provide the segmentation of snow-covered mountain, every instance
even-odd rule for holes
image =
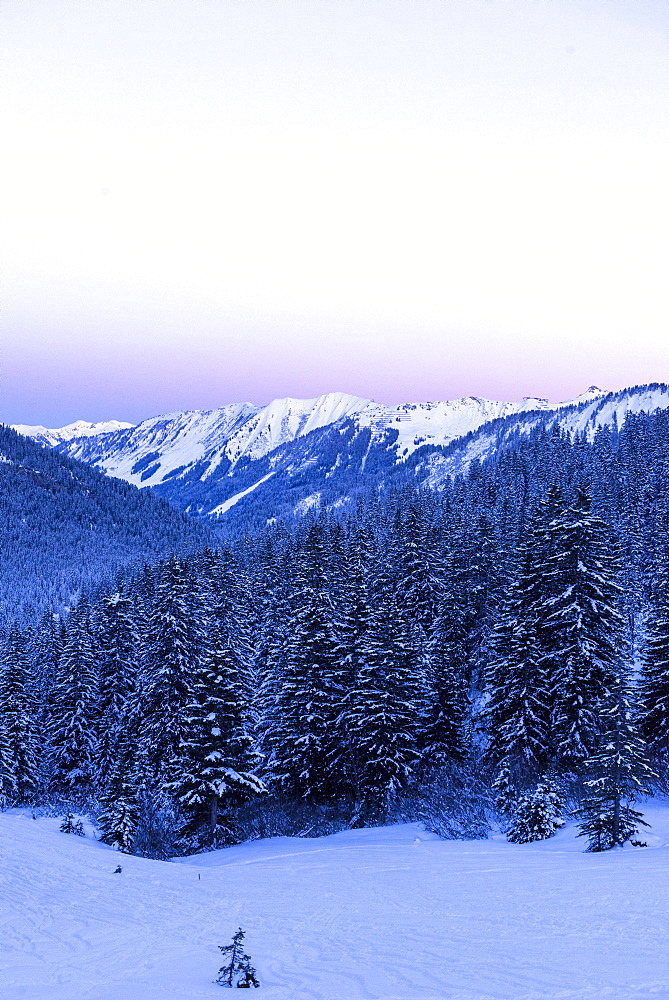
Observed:
[[[93,423],[82,420],[78,420],[59,429],[50,429],[39,425],[33,426],[16,424],[12,428],[21,434],[32,438],[41,444],[51,447],[77,439],[112,433],[116,431],[130,428],[134,425],[129,423],[115,420]]]
[[[575,399],[556,404],[529,396],[518,402],[493,401],[473,396],[456,400],[387,406],[345,393],[331,393],[311,400],[279,399],[261,408],[250,403],[230,404],[219,409],[181,412],[151,418],[135,426],[107,426],[99,433],[90,432],[95,425],[84,425],[84,433],[71,433],[72,426],[59,430],[31,429],[39,441],[50,435],[57,450],[140,487],[147,487],[195,516],[225,520],[253,518],[255,523],[293,511],[304,512],[317,506],[337,506],[358,489],[378,485],[392,475],[416,476],[436,489],[450,476],[466,471],[473,460],[483,460],[539,425],[549,426],[557,422],[563,430],[593,435],[598,427],[624,421],[626,413],[669,408],[669,386],[657,384],[606,393],[594,386]]]
[[[69,434],[70,427],[52,431],[42,428],[14,428],[47,443],[58,446],[61,452],[95,466],[110,475],[127,480],[134,485],[153,487],[176,477],[189,477],[196,469],[198,478],[207,479],[223,464],[228,471],[244,459],[256,459],[284,444],[365,408],[370,401],[342,393],[332,393],[313,399],[278,399],[263,407],[248,403],[230,404],[218,409],[185,411],[150,418],[135,426],[113,422],[116,426],[100,425],[99,433]]]

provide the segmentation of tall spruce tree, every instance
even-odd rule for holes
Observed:
[[[71,613],[66,626],[65,640],[58,666],[58,672],[53,701],[53,715],[49,734],[50,754],[49,766],[52,790],[65,797],[81,800],[95,791],[95,755],[96,751],[95,730],[97,707],[98,679],[90,629],[90,606],[84,598]]]
[[[552,535],[553,553],[547,565],[547,575],[552,592],[541,610],[543,620],[542,643],[546,651],[543,663],[550,676],[552,709],[551,730],[555,755],[564,767],[579,767],[591,753],[597,741],[599,708],[615,683],[624,648],[624,620],[618,609],[621,588],[618,583],[619,561],[616,543],[605,523],[592,512],[590,497],[584,489],[579,489],[574,503],[552,521],[549,529]]]
[[[639,685],[639,726],[642,734],[654,748],[665,751],[669,750],[669,601],[663,588],[662,596],[653,609],[648,625],[648,632],[644,650],[642,668]]]
[[[255,674],[255,642],[259,621],[247,575],[237,559],[228,548],[218,552],[207,548],[195,564],[198,580],[199,599],[204,617],[209,619],[213,616],[226,632],[228,642],[240,666],[242,679],[248,701],[253,692],[257,681]]]
[[[396,596],[406,615],[419,624],[428,633],[440,611],[446,591],[446,566],[438,543],[430,534],[418,502],[409,504],[404,517],[398,516],[394,531],[394,537],[391,556],[393,560],[396,579]]]
[[[311,802],[324,801],[337,794],[338,776],[331,772],[330,765],[342,694],[338,685],[339,661],[335,631],[335,616],[326,569],[322,526],[316,522],[310,529],[294,566],[289,614],[282,653],[282,672],[265,724],[264,745],[268,754],[265,773],[271,782],[288,794]]]
[[[17,626],[11,629],[0,660],[0,802],[7,804],[19,804],[29,801],[35,794],[38,782],[39,745],[35,724],[35,704],[31,696],[31,677],[30,666],[26,655],[24,638]]]
[[[122,587],[99,602],[93,621],[95,626],[94,648],[99,670],[99,687],[97,713],[96,770],[98,787],[105,788],[110,777],[115,768],[119,753],[117,746],[121,733],[127,726],[126,714],[129,703],[135,692],[137,671],[140,655],[140,635],[135,604]]]
[[[253,773],[260,761],[253,751],[252,739],[246,730],[246,700],[241,666],[229,643],[222,624],[214,619],[209,624],[206,646],[193,679],[191,698],[186,709],[188,726],[180,749],[178,769],[168,788],[176,797],[186,816],[186,821],[180,832],[180,846],[186,850],[209,850],[238,841],[234,818],[235,808],[265,791],[263,781]]]
[[[36,712],[35,721],[38,731],[44,733],[49,727],[53,712],[53,701],[57,680],[58,664],[64,640],[64,626],[59,614],[45,613],[30,634],[27,645],[28,653],[32,666],[32,690],[34,695]]]
[[[604,851],[623,844],[633,837],[639,825],[648,826],[641,813],[632,808],[632,804],[645,792],[644,784],[657,776],[647,763],[645,746],[634,724],[630,687],[622,667],[600,710],[602,730],[597,747],[586,763],[586,785],[588,792],[575,814],[580,821],[580,836],[588,837],[588,851]]]
[[[171,780],[180,760],[182,748],[187,739],[188,712],[192,691],[192,677],[198,672],[203,645],[203,621],[194,608],[193,597],[193,582],[186,564],[172,557],[161,568],[148,623],[141,666],[139,690],[133,704],[134,725],[140,749],[138,768],[150,782],[159,783]]]
[[[356,690],[361,671],[365,664],[365,650],[366,630],[371,611],[370,575],[375,544],[371,534],[365,527],[357,527],[348,543],[336,625],[336,651],[337,663],[334,675],[340,692],[340,708],[333,731],[335,738],[330,750],[331,758],[328,762],[331,773],[337,775],[337,787],[344,797],[355,802],[359,799],[360,760],[356,743],[351,738],[349,726],[349,713],[352,703],[352,694]]]
[[[520,547],[516,573],[509,587],[492,635],[492,659],[488,679],[490,700],[483,714],[490,738],[486,756],[497,765],[509,768],[517,782],[523,787],[532,784],[544,771],[550,755],[549,743],[551,696],[543,642],[543,627],[542,614],[550,597],[546,568],[549,552],[546,541],[545,504],[528,526],[526,539]]]
[[[447,762],[463,760],[467,753],[466,724],[469,706],[466,678],[466,659],[464,613],[461,605],[453,595],[443,596],[440,609],[428,629],[424,650],[424,659],[427,705],[427,716],[421,740],[423,763],[426,768],[434,768]]]
[[[137,797],[137,789],[134,779],[134,767],[135,761],[132,743],[128,737],[124,719],[120,719],[114,747],[114,760],[107,779],[105,791],[99,799],[104,810],[98,818],[101,842],[105,843],[124,853],[131,853],[139,820],[139,811]]]
[[[471,679],[478,687],[482,684],[490,657],[491,635],[507,580],[507,559],[501,548],[493,518],[483,513],[473,526],[469,526],[461,541],[466,550],[467,561],[468,627],[468,666]]]
[[[420,764],[420,734],[425,724],[427,713],[426,681],[423,662],[412,627],[390,590],[376,594],[364,625],[364,634],[360,643],[360,657],[354,685],[345,702],[344,721],[356,766],[356,805],[353,822],[358,825],[384,821],[397,794],[410,783]]]

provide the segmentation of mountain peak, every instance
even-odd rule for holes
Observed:
[[[606,394],[606,392],[595,385],[591,385],[586,391],[571,399],[555,404],[556,408],[562,408],[567,406],[579,404],[585,402],[589,402]]]

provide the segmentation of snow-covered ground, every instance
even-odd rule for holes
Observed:
[[[347,832],[319,839],[276,838],[190,858],[176,864],[119,855],[93,840],[58,833],[59,821],[12,811],[0,815],[0,950],[2,957],[0,994],[7,1000],[177,1000],[225,996],[213,981],[222,962],[216,945],[228,943],[239,925],[246,929],[246,946],[260,975],[265,1000],[457,1000],[645,1000],[669,997],[669,807],[650,802],[644,810],[653,827],[642,835],[651,849],[630,848],[597,855],[585,853],[571,826],[546,843],[510,846],[501,837],[479,842],[443,842],[414,824]]]

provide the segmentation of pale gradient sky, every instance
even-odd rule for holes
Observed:
[[[0,4],[0,133],[5,151],[0,169],[2,384],[0,420],[57,426],[78,418],[138,420],[161,412],[340,390],[390,403],[474,394],[510,400],[532,395],[569,399],[594,383],[606,388],[669,379],[669,5],[664,0],[4,0]]]

